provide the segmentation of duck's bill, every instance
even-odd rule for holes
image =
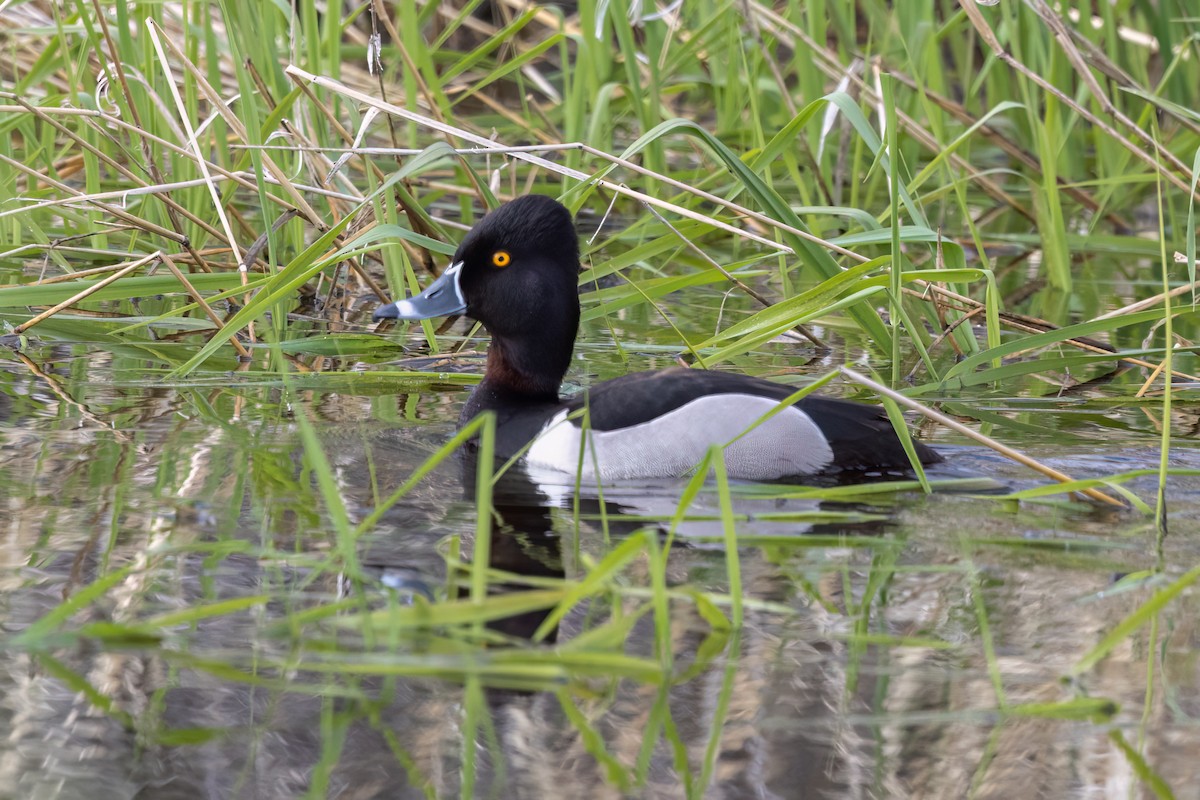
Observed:
[[[466,302],[461,289],[459,276],[463,265],[461,261],[453,264],[436,280],[418,295],[379,307],[372,316],[376,320],[387,319],[418,320],[461,313],[466,310]]]

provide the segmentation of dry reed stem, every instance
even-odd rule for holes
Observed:
[[[751,2],[751,11],[770,23],[772,34],[794,46],[796,41],[800,41],[824,58],[815,61],[815,66],[832,79],[849,79],[873,103],[880,102],[874,89],[859,76],[845,73],[845,69],[827,49],[819,45],[797,26],[763,5]],[[962,174],[971,176],[979,188],[994,199],[1030,220],[1036,222],[1035,215],[993,181],[980,174],[968,161],[953,152],[947,157]],[[902,129],[933,153],[940,153],[944,149],[941,143],[910,116],[897,108],[897,119]]]
[[[59,122],[53,116],[46,114],[38,107],[29,104],[21,98],[17,98],[17,102],[30,114],[50,126],[127,179],[143,189],[150,189],[149,193],[155,196],[176,213],[186,218],[218,239],[222,238],[219,232],[202,219],[175,201],[168,192],[158,188],[152,188],[137,174]]]
[[[1152,149],[1158,151],[1176,170],[1185,175],[1190,175],[1190,168],[1171,152],[1161,148],[1149,132],[1135,121],[1129,118],[1114,105],[1089,68],[1089,62],[1075,45],[1075,32],[1063,24],[1061,17],[1042,0],[1025,0],[1033,9],[1047,26],[1054,31],[1055,37],[1064,53],[1075,69],[1076,73],[1085,84],[1093,98],[1102,108],[1105,113],[1110,115],[1131,131],[1134,136],[1141,139]],[[1188,125],[1192,130],[1196,132],[1194,125]]]
[[[247,281],[247,265],[243,262],[241,249],[234,234],[218,191],[207,168],[205,159],[193,125],[177,86],[174,72],[163,48],[162,38],[156,25],[147,19],[146,27],[157,56],[180,121],[184,127],[188,146],[194,152],[195,160],[203,178],[227,241],[240,265],[239,272],[244,286]]]
[[[1132,143],[1128,137],[1122,135],[1103,119],[1086,108],[1025,65],[1006,51],[976,6],[975,0],[959,0],[960,5],[983,40],[996,57],[1046,92],[1122,146],[1134,156],[1186,194],[1200,199],[1200,191],[1193,190],[1189,182],[1172,171],[1167,169],[1151,154]],[[1157,148],[1153,138],[1108,103],[1103,93],[1099,92],[1093,98],[1102,105],[1106,105],[1111,115],[1128,128],[1133,136]],[[1190,175],[1190,171],[1171,154],[1166,154],[1165,158],[1183,172]],[[1085,68],[1085,83],[1088,79],[1095,80]]]
[[[704,250],[682,234],[673,224],[664,217],[654,207],[648,207],[649,211],[695,254],[724,276],[729,281],[765,308],[771,307],[772,303],[752,288],[730,273]],[[828,346],[819,339],[802,324],[797,324],[793,328],[796,332],[818,348],[829,350]]]
[[[193,160],[197,157],[194,152],[173,142],[143,130],[129,122],[103,112],[85,109],[38,107],[41,114],[60,116],[79,116],[124,130],[132,136],[154,143],[183,158]],[[212,161],[206,161],[207,168],[229,180],[233,180],[242,188],[252,191],[258,190],[251,173],[230,171]],[[199,185],[204,180],[198,178],[199,182],[183,182],[179,184],[162,181],[137,190],[130,190],[130,193],[154,192],[157,188],[166,187]],[[285,209],[296,209],[285,198],[269,193],[267,199]],[[25,111],[21,106],[10,106],[0,105],[0,112]],[[326,190],[316,187],[303,186],[304,191],[329,194]],[[11,93],[0,92],[0,97],[16,98]],[[264,180],[279,185],[268,176],[263,176]],[[179,242],[179,236],[173,235],[168,237]],[[41,179],[41,173],[36,173],[34,177]]]
[[[1117,317],[1125,314],[1138,312],[1159,304],[1169,298],[1174,298],[1180,295],[1200,290],[1200,280],[1183,284],[1166,292],[1161,292],[1155,295],[1095,317],[1094,320],[1100,320]]]
[[[601,186],[611,191],[672,212],[689,219],[713,226],[736,236],[758,242],[777,251],[793,253],[791,248],[713,218],[642,193],[622,185],[569,168],[528,153],[512,153],[513,158],[545,169],[556,174],[590,185]],[[482,147],[489,147],[490,140],[467,131],[382,101],[331,79],[312,74],[294,65],[289,65],[284,71],[295,81],[308,81],[360,102],[422,125],[440,133],[460,138]]]
[[[637,174],[643,175],[716,205],[723,207],[740,216],[752,219],[764,225],[790,234],[826,249],[860,262],[869,261],[867,257],[801,229],[796,228],[757,211],[640,165],[627,159],[609,153],[582,142],[571,142],[540,145],[507,146],[498,144],[453,148],[455,153],[462,155],[512,154],[527,153],[580,151]],[[413,148],[396,149],[373,147],[345,148],[349,152],[371,155],[416,155],[424,151]],[[452,191],[451,187],[441,183],[438,188],[447,191]],[[702,220],[709,224],[715,224],[715,220],[710,217]],[[773,243],[774,249],[782,249],[781,245]],[[745,232],[738,230],[739,236]],[[783,252],[791,252],[790,247]]]
[[[1073,478],[1041,463],[1032,458],[989,437],[941,413],[928,408],[893,390],[849,368],[842,366],[839,371],[852,381],[894,401],[898,404],[918,412],[926,417],[947,427],[984,445],[1006,457],[1061,483],[1075,482]],[[1124,508],[1124,503],[1096,489],[1088,488],[1077,492],[1101,503]]]
[[[967,127],[975,126],[979,121],[960,104],[933,91],[927,86],[921,86],[906,73],[891,70],[892,77],[912,90],[921,92],[923,96]],[[993,145],[1030,170],[1040,172],[1040,164],[1035,157],[1017,145],[1008,137],[985,122],[977,127],[976,131]],[[1056,175],[1055,179],[1059,190],[1093,212],[1100,212],[1103,205],[1089,193],[1069,183],[1063,176]],[[1128,222],[1112,211],[1105,211],[1103,216],[1113,224],[1125,229],[1130,227]]]
[[[122,208],[105,203],[91,202],[89,204],[134,227],[169,240],[181,246],[187,246],[187,237],[182,234],[150,222],[127,212]],[[0,161],[20,172],[76,199],[80,199],[83,195],[79,191],[48,176],[43,174],[19,161],[0,153]]]
[[[219,331],[223,324],[220,318],[207,303],[203,297],[190,282],[182,271],[178,269],[172,258],[164,253],[159,253],[163,262],[184,286],[195,303],[199,306]],[[233,334],[229,340],[242,359],[250,359],[250,354]]]
[[[72,296],[58,304],[13,328],[13,333],[20,334],[76,303],[90,296],[96,292],[125,276],[147,263],[161,259],[163,254],[157,251],[127,265],[123,268]]]
[[[455,152],[462,154],[476,154],[499,153],[519,157],[536,152],[580,150],[615,165],[661,181],[678,189],[779,230],[787,232],[860,262],[868,261],[865,256],[778,221],[766,215],[686,184],[583,143],[566,143],[551,145],[502,146],[482,139],[477,147],[456,148]],[[936,284],[924,281],[916,281],[913,288],[905,288],[905,294],[924,298],[931,291],[961,304],[963,313],[981,313],[986,309],[982,302],[954,292]],[[1158,364],[1134,357],[1127,357],[1085,341],[1072,338],[1063,340],[1063,344],[1099,354],[1112,354],[1114,359],[1149,369],[1155,369]],[[1008,312],[1001,312],[1000,321],[1010,327],[1025,332],[1048,332],[1058,327],[1043,321],[1032,321]],[[362,152],[372,154],[388,154],[388,148],[348,148],[352,152]],[[1200,378],[1173,370],[1173,375],[1188,380],[1196,381]],[[671,203],[655,202],[646,205],[677,209]],[[582,175],[566,168],[555,168],[556,173]],[[712,218],[702,217],[698,221],[716,225]],[[421,150],[403,150],[400,154],[416,154]],[[1117,313],[1113,312],[1096,318],[1102,319]],[[688,213],[687,218],[696,219],[697,215]],[[1185,287],[1174,291],[1178,293],[1186,291]]]
[[[203,71],[190,61],[178,47],[152,19],[146,23],[163,35],[161,40],[193,78],[196,86],[239,139],[249,144],[250,138],[241,120],[229,107],[224,100],[209,83]],[[272,160],[268,154],[264,153],[262,159],[263,166],[275,179],[307,221],[319,231],[325,231],[327,227],[320,215],[309,205],[302,195],[294,186],[284,171]]]
[[[207,182],[203,179],[199,178],[158,185],[146,185],[138,188],[103,191],[92,193],[79,193],[71,197],[40,200],[18,208],[0,212],[0,218],[22,214],[29,211],[84,202],[90,203],[124,199],[131,196],[156,195],[165,192],[201,186]],[[331,199],[356,203],[361,202],[361,197],[328,190],[315,186],[300,184],[295,184],[307,192],[322,195]],[[252,177],[253,173],[239,172],[214,176],[212,180],[216,182],[232,181],[245,188],[249,188],[245,179]],[[224,236],[220,231],[206,224],[205,229],[219,241],[224,242]],[[285,203],[282,209],[284,213],[297,213],[294,207]],[[268,177],[264,176],[264,180],[271,185],[278,185]],[[222,250],[228,250],[228,245],[223,245]]]
[[[101,8],[99,0],[93,0],[92,4],[96,21],[100,29],[108,51],[109,60],[103,67],[106,75],[110,68],[116,72],[117,82],[126,101],[126,107],[131,117],[133,129],[139,131],[145,130],[119,55],[119,51],[112,37],[108,21]],[[203,266],[203,261],[196,253],[189,238],[183,234],[183,226],[175,209],[171,204],[165,203],[165,210],[172,228],[179,237],[184,249],[188,250],[197,266]],[[144,162],[155,184],[166,183],[165,178],[155,158],[152,150],[144,136],[137,136]],[[157,99],[151,90],[150,95],[152,99]]]
[[[1120,353],[1081,338],[1062,339],[1058,344],[1064,344],[1093,353],[1112,356],[1116,360],[1126,362],[1142,368],[1153,369],[1161,368],[1159,364],[1135,357],[1122,355]],[[1011,329],[1026,333],[1042,333],[1058,330],[1060,327],[1045,321],[1008,312],[1000,312],[1000,321]],[[979,313],[985,310],[985,306],[981,303],[935,284],[916,281],[915,284],[923,284],[925,288],[961,305],[957,310],[964,312]],[[1190,381],[1200,381],[1199,377],[1173,370],[1171,375]],[[922,295],[914,289],[904,288],[905,293],[917,296]]]

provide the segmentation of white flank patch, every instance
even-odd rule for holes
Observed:
[[[700,398],[655,419],[623,429],[590,432],[582,466],[582,478],[594,480],[598,473],[602,480],[684,476],[700,461],[711,444],[726,445],[724,453],[729,476],[749,480],[768,480],[820,472],[833,462],[833,453],[823,434],[807,414],[793,407],[786,408],[747,432],[760,418],[778,406],[777,401],[749,394],[719,394]],[[581,443],[581,431],[564,409],[549,420],[525,456],[529,464],[574,474],[578,468]]]

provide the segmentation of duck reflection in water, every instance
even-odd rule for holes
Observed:
[[[491,582],[488,594],[501,594],[543,585],[538,579],[565,579],[581,543],[568,539],[569,551],[564,559],[564,535],[582,534],[584,549],[591,549],[586,540],[597,537],[602,527],[607,538],[618,540],[651,526],[665,537],[677,512],[685,482],[673,479],[611,483],[601,489],[586,480],[577,488],[569,477],[517,461],[495,478],[491,495],[491,538],[487,561],[492,569],[515,577],[511,580]],[[878,508],[805,499],[760,499],[736,496],[735,517],[739,535],[805,536],[812,535],[881,534],[887,523],[877,515]],[[671,543],[673,548],[721,549],[724,531],[717,494],[707,489],[693,500]],[[394,563],[385,567],[375,561],[383,583],[396,590],[433,599],[431,581],[427,574]],[[488,622],[488,629],[516,639],[531,639],[552,609],[540,609]],[[479,454],[470,446],[458,454],[460,490],[465,503],[475,503]],[[796,519],[797,514],[828,511],[875,512],[872,519],[855,522],[810,523]],[[458,522],[464,545],[464,559],[470,561],[474,525],[464,527]],[[466,580],[460,577],[452,590],[459,599],[469,596]],[[809,482],[846,483],[850,475],[809,480]],[[556,642],[558,630],[551,630],[541,641]],[[581,524],[564,522],[564,513],[576,515]],[[521,580],[522,575],[536,580],[529,582]]]

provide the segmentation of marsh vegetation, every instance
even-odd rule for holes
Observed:
[[[1193,792],[1200,695],[1195,581],[1200,572],[1200,477],[1195,246],[1200,152],[1200,22],[1183,1],[1082,4],[835,1],[528,4],[514,0],[340,4],[30,2],[0,2],[0,530],[3,536],[0,647],[0,797],[888,797],[1177,796]],[[584,250],[582,329],[569,387],[682,361],[885,404],[949,459],[914,477],[784,486],[728,482],[716,457],[690,479],[594,488],[473,457],[457,415],[466,390],[478,381],[487,337],[467,320],[375,328],[372,309],[427,284],[485,208],[531,191],[559,197],[574,211]],[[1052,481],[992,447],[1014,448],[1061,475]],[[907,409],[905,400],[960,424],[958,430]]]

